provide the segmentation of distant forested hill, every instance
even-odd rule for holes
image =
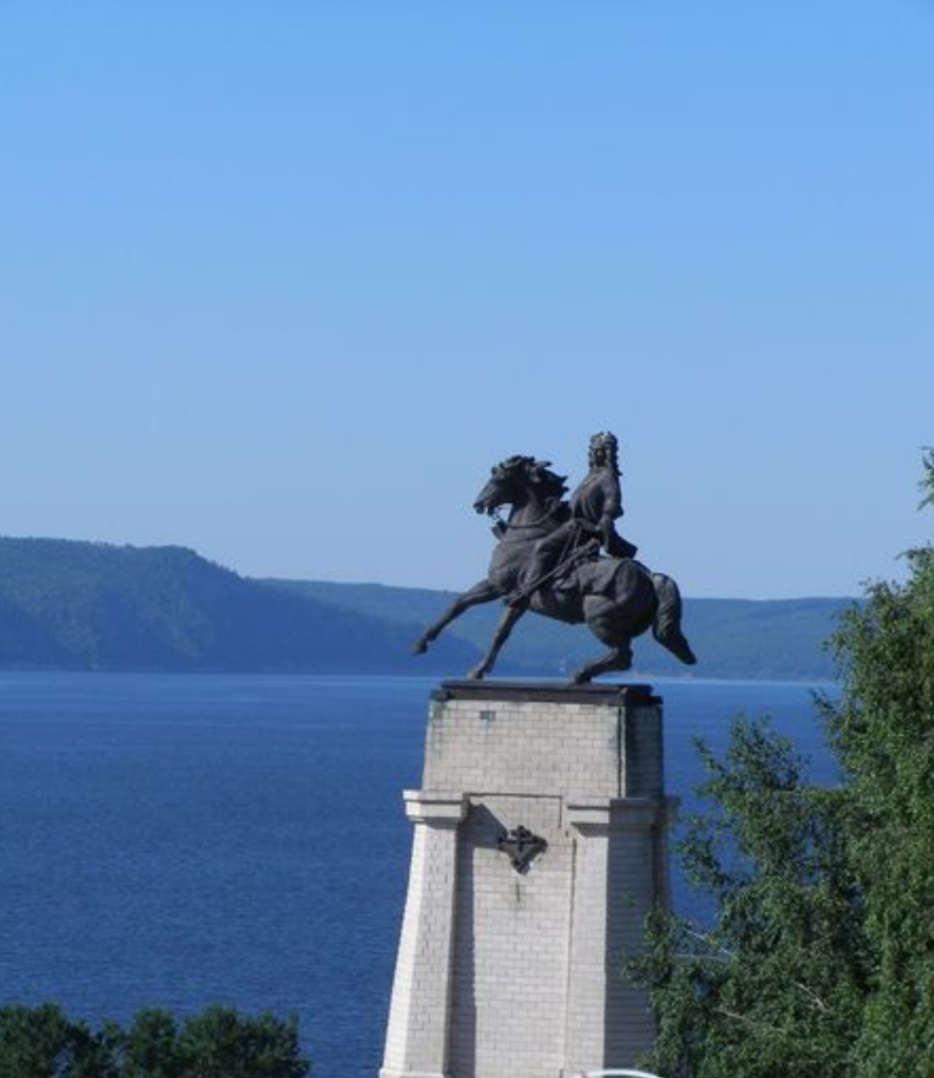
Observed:
[[[453,598],[453,593],[383,586],[244,578],[181,547],[140,548],[55,539],[0,539],[0,668],[126,670],[438,674],[460,678],[476,663],[503,609],[499,603],[466,612],[425,656],[411,657],[408,647]],[[707,599],[685,602],[685,629],[700,660],[695,668],[682,667],[647,635],[635,643],[636,674],[819,680],[833,677],[833,664],[822,643],[834,628],[834,615],[852,601],[840,599],[757,601]],[[565,676],[603,649],[587,630],[528,615],[517,624],[495,671],[500,676]]]
[[[685,668],[647,634],[634,643],[637,671],[664,676],[680,674],[703,677],[817,680],[833,679],[835,673],[832,658],[823,643],[834,630],[836,615],[855,601],[841,598],[808,598],[788,600],[685,599],[684,628],[699,659],[697,667]],[[503,650],[496,673],[557,676],[572,671],[586,659],[599,653],[603,648],[585,627],[564,625],[530,614],[519,621]],[[414,622],[427,627],[455,597],[455,593],[367,584],[272,580],[267,583],[390,623]],[[488,644],[503,606],[496,603],[467,611],[445,631],[480,649]]]
[[[139,548],[64,540],[0,538],[0,667],[117,670],[213,671],[413,672],[407,644],[411,631],[361,613],[238,576],[182,547]],[[476,661],[476,648],[452,638],[447,653],[433,656],[429,672],[460,669]]]

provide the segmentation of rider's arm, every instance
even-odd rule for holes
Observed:
[[[601,484],[601,490],[603,494],[603,503],[601,517],[599,524],[600,528],[606,532],[611,529],[614,521],[622,516],[624,511],[622,505],[621,490],[618,476],[607,472]]]

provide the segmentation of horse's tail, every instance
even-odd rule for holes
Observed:
[[[682,611],[682,601],[679,588],[674,579],[662,573],[652,573],[652,581],[658,601],[658,607],[653,621],[652,630],[655,639],[684,663],[690,665],[695,664],[697,659],[681,629]]]

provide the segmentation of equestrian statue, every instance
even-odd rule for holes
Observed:
[[[493,530],[497,540],[486,578],[457,598],[439,619],[425,631],[412,648],[416,654],[424,653],[445,627],[469,607],[504,598],[505,609],[487,654],[468,676],[479,680],[489,672],[515,624],[527,609],[568,624],[586,623],[591,632],[611,650],[584,666],[573,675],[574,684],[583,684],[603,673],[628,670],[632,662],[631,640],[651,628],[655,639],[687,665],[697,660],[681,630],[682,603],[678,586],[670,576],[652,572],[634,557],[638,549],[616,533],[615,522],[623,514],[617,439],[607,431],[590,438],[589,473],[566,501],[566,478],[550,471],[550,462],[516,454],[492,467],[490,479],[474,501],[474,509],[497,519]],[[511,507],[506,521],[499,518],[499,509],[506,504]]]

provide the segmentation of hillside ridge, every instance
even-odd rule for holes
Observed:
[[[246,578],[182,546],[136,547],[63,539],[17,539],[0,537],[0,668],[119,670],[373,673],[409,673],[411,665],[400,631],[376,619]],[[445,654],[434,657],[428,672],[475,661],[476,650],[452,639]]]
[[[412,657],[409,649],[416,636],[456,597],[453,592],[385,585],[244,577],[182,545],[139,547],[69,539],[0,537],[0,668],[113,670],[347,673],[464,676],[487,646],[502,609],[500,602],[470,610],[453,624],[426,656]],[[692,676],[816,681],[834,678],[833,658],[822,644],[834,629],[836,616],[856,600],[828,598],[767,600],[685,599],[684,627],[700,660]],[[500,676],[563,677],[603,648],[585,629],[529,615],[516,626],[496,668]],[[663,676],[686,675],[686,670],[646,634],[635,642],[635,674]]]

